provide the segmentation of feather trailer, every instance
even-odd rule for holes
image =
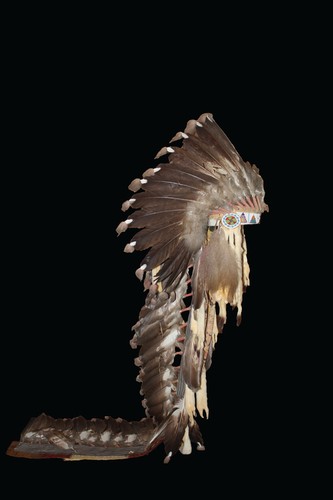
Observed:
[[[242,160],[236,149],[215,121],[211,113],[204,113],[197,120],[189,119],[184,130],[176,133],[171,140],[172,146],[165,146],[155,155],[156,162],[164,157],[164,161],[145,171],[142,178],[136,178],[129,184],[130,198],[122,203],[121,210],[130,214],[115,228],[118,236],[130,229],[137,230],[124,248],[125,253],[147,250],[135,275],[143,281],[146,297],[137,322],[132,328],[134,333],[129,345],[139,353],[133,360],[139,371],[137,380],[141,385],[142,405],[146,416],[138,423],[109,417],[87,421],[82,418],[57,420],[43,415],[31,421],[22,434],[19,446],[45,446],[49,453],[57,449],[58,455],[75,457],[87,454],[115,459],[142,456],[163,442],[166,464],[178,451],[185,455],[191,453],[193,443],[199,451],[205,449],[196,416],[209,418],[206,373],[211,366],[215,344],[227,320],[228,305],[237,309],[237,324],[241,322],[243,292],[249,284],[249,268],[244,226],[258,224],[262,213],[268,210],[262,178],[256,166]]]

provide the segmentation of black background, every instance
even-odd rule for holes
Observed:
[[[167,489],[176,477],[185,478],[184,468],[191,466],[193,479],[205,483],[213,468],[221,466],[220,478],[237,488],[248,485],[263,489],[263,478],[270,481],[267,487],[276,491],[292,473],[298,433],[292,410],[298,397],[298,377],[291,368],[293,327],[286,321],[286,288],[292,288],[297,266],[297,251],[288,238],[295,228],[289,202],[295,195],[294,177],[300,170],[296,131],[310,105],[301,100],[298,85],[312,64],[311,51],[292,37],[294,20],[291,12],[280,13],[280,22],[267,13],[256,19],[243,10],[218,17],[214,9],[195,11],[193,20],[177,12],[148,20],[130,7],[131,23],[125,13],[93,12],[22,12],[9,15],[8,55],[6,79],[8,85],[5,142],[9,153],[4,177],[6,236],[6,279],[4,307],[3,392],[1,451],[4,463],[15,476],[29,478],[30,487],[36,493],[41,476],[60,488],[69,479],[73,489],[93,475],[104,488],[110,487],[108,480],[127,491],[130,487],[142,492],[158,471],[169,478]],[[55,417],[101,417],[108,415],[134,420],[144,416],[134,360],[136,353],[128,344],[144,298],[143,287],[134,274],[142,255],[122,253],[131,234],[116,235],[115,228],[124,217],[120,204],[130,196],[127,185],[155,163],[154,156],[188,120],[210,111],[243,158],[257,165],[264,180],[269,213],[264,213],[260,225],[246,228],[251,284],[243,298],[243,323],[237,328],[232,311],[219,339],[208,375],[209,420],[198,418],[207,452],[175,456],[168,466],[163,465],[164,451],[161,446],[145,457],[117,462],[90,462],[66,463],[56,460],[27,460],[6,456],[6,450],[31,418],[43,412]]]

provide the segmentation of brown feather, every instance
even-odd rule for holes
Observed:
[[[173,191],[176,185],[187,189],[196,189],[202,192],[202,185],[203,181],[200,176],[192,173],[173,168],[168,167],[168,168],[161,169],[161,171],[151,179],[149,181],[144,187],[145,191],[153,191],[155,186],[158,187],[159,183],[164,190],[168,190]]]
[[[218,230],[213,231],[208,244],[204,248],[201,257],[201,271],[203,275],[204,289],[213,293],[217,291],[222,287],[229,290],[229,295],[230,301],[234,295],[241,278],[239,269],[235,258],[235,254],[231,247],[228,243],[222,230],[216,229]]]
[[[178,222],[182,220],[183,211],[179,209],[165,211],[165,210],[154,211],[150,213],[136,214],[131,215],[132,221],[130,225],[131,228],[151,228],[155,229],[168,224]]]
[[[169,234],[165,234],[164,237],[169,239],[162,240],[159,244],[151,248],[141,263],[141,265],[147,265],[147,269],[151,270],[159,266],[165,262],[169,258],[177,254],[178,250],[180,247],[182,234],[180,230],[173,235]]]
[[[191,259],[191,255],[185,247],[184,245],[180,244],[177,248],[177,254],[176,251],[174,257],[170,258],[163,263],[163,265],[157,275],[158,280],[162,282],[166,290],[170,293],[170,291],[175,289],[179,282],[185,274],[190,264]]]
[[[181,222],[177,220],[177,221],[167,225],[167,226],[154,229],[146,228],[139,231],[131,240],[131,242],[136,242],[136,250],[144,250],[154,246],[155,244],[160,246],[175,240],[182,236],[182,231]]]
[[[166,464],[171,457],[171,456],[176,454],[181,446],[185,431],[189,421],[189,417],[184,409],[182,401],[177,408],[176,406],[172,413],[168,416],[163,434],[164,446],[167,457],[165,460]]]

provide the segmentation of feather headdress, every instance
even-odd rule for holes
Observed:
[[[179,450],[184,454],[190,453],[194,442],[198,449],[205,448],[196,418],[198,412],[201,417],[208,416],[206,373],[211,365],[215,343],[227,319],[227,305],[237,309],[237,324],[241,321],[243,293],[249,284],[249,271],[244,225],[259,224],[261,213],[268,211],[262,178],[257,167],[243,160],[210,113],[204,113],[196,120],[188,121],[185,130],[177,133],[170,141],[171,145],[162,148],[155,157],[167,159],[130,182],[131,197],[122,204],[122,210],[130,214],[115,229],[118,235],[130,229],[137,230],[125,247],[124,252],[147,251],[135,273],[142,280],[147,294],[137,322],[133,327],[132,348],[139,351],[134,363],[140,368],[137,379],[140,383],[146,417],[141,422],[114,421],[110,416],[96,424],[96,420],[79,424],[84,431],[79,434],[71,424],[75,419],[64,422],[43,415],[29,424],[21,438],[22,444],[33,443],[37,432],[49,444],[67,449],[72,456],[89,453],[95,457],[102,455],[112,458],[121,458],[146,454],[163,442],[166,454],[165,463]],[[115,433],[119,439],[115,445]]]

